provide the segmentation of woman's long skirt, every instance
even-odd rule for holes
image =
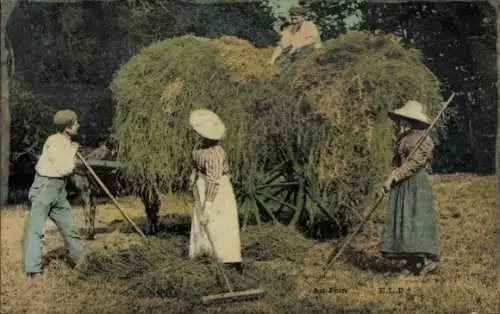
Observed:
[[[428,172],[424,169],[420,169],[408,178],[396,184],[389,194],[388,206],[388,210],[381,238],[380,251],[385,258],[392,259],[425,258],[432,260],[437,260],[437,224],[433,201],[433,195],[430,186]]]
[[[215,247],[215,256],[223,263],[238,263],[242,262],[239,225],[236,200],[230,180],[228,176],[222,176],[217,195],[213,203],[213,207],[208,214],[208,220],[207,227]],[[209,241],[204,229],[198,221],[201,216],[201,212],[205,197],[206,183],[206,178],[203,174],[198,176],[194,192],[196,201],[195,208],[192,219],[190,238],[189,257],[192,259],[204,253],[213,254]]]

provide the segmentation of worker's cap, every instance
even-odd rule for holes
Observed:
[[[57,112],[56,113],[53,118],[53,123],[56,125],[67,125],[77,120],[77,116],[75,112],[73,110],[65,109]]]
[[[289,15],[292,16],[301,16],[305,15],[306,11],[303,7],[299,6],[294,6],[289,9]]]

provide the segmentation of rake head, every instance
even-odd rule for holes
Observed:
[[[253,290],[238,291],[206,296],[202,297],[202,303],[205,305],[222,304],[234,302],[240,302],[245,301],[256,300],[262,298],[266,293],[266,291],[262,289],[251,289]]]

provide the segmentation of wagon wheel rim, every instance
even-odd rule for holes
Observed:
[[[290,227],[295,227],[299,219],[305,211],[312,210],[305,205],[312,202],[307,194],[308,181],[305,176],[295,171],[294,162],[290,160],[281,163],[264,177],[244,186],[240,185],[237,192],[239,204],[244,216],[242,229],[245,230],[249,222],[250,217],[253,217],[256,224],[260,226],[262,216],[266,216],[267,220],[277,224],[286,225]],[[285,216],[285,218],[278,217]]]
[[[282,223],[276,215],[276,204],[291,208],[295,205],[291,202],[284,202],[279,195],[285,193],[288,189],[293,189],[296,183],[292,181],[286,181],[283,177],[284,169],[290,161],[284,160],[276,166],[271,169],[265,176],[254,177],[252,181],[241,184],[236,187],[237,200],[240,210],[243,215],[243,223],[242,230],[245,230],[251,218],[259,227],[262,222],[262,218],[266,217],[266,221],[270,221],[275,224]],[[274,200],[274,204],[270,204],[270,200]]]
[[[331,214],[316,195],[308,177],[307,168],[307,161],[303,157],[303,152],[287,145],[285,145],[281,155],[282,160],[279,164],[269,171],[265,172],[265,176],[258,178],[253,178],[253,181],[245,186],[240,185],[238,192],[238,202],[241,206],[245,218],[243,220],[243,230],[245,230],[249,222],[249,217],[253,217],[256,224],[260,226],[263,215],[269,220],[276,224],[286,225],[291,228],[296,228],[300,223],[303,217],[306,217],[306,223],[312,222],[316,213],[321,213],[337,225],[339,224],[338,220]]]

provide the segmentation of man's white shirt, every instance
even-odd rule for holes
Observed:
[[[321,48],[322,44],[319,31],[314,23],[310,21],[304,21],[300,28],[297,32],[293,33],[291,31],[291,25],[282,31],[281,36],[280,47],[285,50],[287,47],[291,47],[290,53],[292,53],[296,50],[305,46],[311,45],[315,45],[315,48]]]
[[[78,147],[71,142],[70,138],[60,133],[56,133],[48,137],[43,147],[43,150],[35,168],[39,175],[49,177],[63,177],[69,175],[75,167],[75,155]]]

